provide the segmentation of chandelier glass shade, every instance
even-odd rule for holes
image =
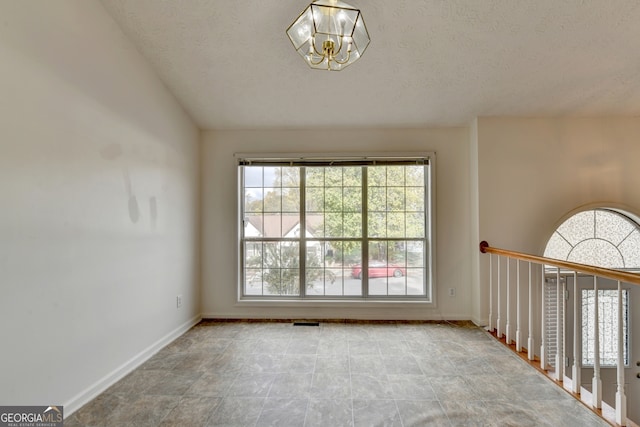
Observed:
[[[340,71],[360,58],[369,44],[370,38],[360,10],[338,0],[317,0],[310,4],[289,27],[286,32],[294,47],[311,68],[333,71]]]

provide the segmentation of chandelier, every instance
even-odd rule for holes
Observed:
[[[360,10],[338,0],[316,0],[309,5],[289,27],[286,32],[294,47],[311,68],[333,71],[341,70],[359,59],[368,46],[370,39]]]

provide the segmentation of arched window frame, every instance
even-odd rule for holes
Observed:
[[[593,208],[575,213],[558,226],[547,243],[544,253],[545,257],[627,271],[640,271],[640,225],[629,215],[616,209]],[[617,291],[604,285],[599,288],[599,309],[601,353],[600,358],[601,367],[615,366],[617,362],[617,337],[612,340],[610,332],[617,323]],[[582,308],[582,366],[593,365],[595,355],[593,329],[594,314],[593,299],[593,289],[583,288],[581,292]],[[623,316],[624,364],[629,365],[629,312],[630,300],[629,291],[625,289],[623,293]]]

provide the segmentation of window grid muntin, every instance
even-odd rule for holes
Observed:
[[[431,264],[428,259],[429,240],[426,229],[433,226],[429,224],[431,202],[430,197],[430,189],[428,185],[431,165],[428,161],[417,166],[421,171],[423,183],[423,187],[414,186],[402,188],[404,195],[404,203],[406,215],[406,198],[407,188],[418,188],[420,192],[419,197],[423,205],[423,209],[420,213],[423,217],[422,228],[424,232],[424,236],[420,238],[409,238],[402,236],[388,239],[392,241],[396,240],[413,241],[422,244],[422,267],[418,267],[422,270],[421,289],[419,294],[404,292],[403,297],[408,296],[412,299],[416,297],[430,299],[430,293],[427,284],[430,280]],[[304,167],[300,167],[300,200],[301,214],[300,218],[301,230],[305,229],[306,210],[309,205],[305,199],[307,194],[306,189]],[[253,296],[246,293],[245,273],[248,269],[245,265],[244,248],[249,242],[266,242],[270,239],[246,237],[243,228],[242,238],[243,242],[241,246],[243,249],[240,272],[243,286],[241,287],[243,296]],[[363,191],[360,198],[361,213],[367,212],[366,175],[370,165],[363,165],[362,170],[362,187]],[[304,265],[306,242],[306,233],[301,233],[301,236],[296,240],[300,242],[300,261],[301,271],[307,271]],[[362,253],[361,255],[366,267],[367,261],[368,238],[366,234],[355,241],[361,241]],[[361,231],[366,230],[368,216],[363,214],[361,218]],[[368,280],[363,282],[363,297],[377,297],[368,293],[367,284]],[[300,297],[304,297],[306,286],[301,285],[306,282],[300,282]],[[243,197],[240,208],[243,214],[245,210],[244,203],[247,199]],[[351,188],[354,186],[344,186],[344,178],[342,182],[343,202],[345,188]],[[244,173],[241,173],[241,185],[244,190]],[[353,239],[343,237],[335,240],[339,241],[348,241]],[[392,298],[395,296],[386,294],[383,298]],[[274,241],[281,241],[284,239],[274,239]],[[367,269],[363,268],[366,277]],[[407,162],[401,162],[404,167]],[[345,170],[343,166],[343,178]],[[407,173],[405,168],[404,175]]]

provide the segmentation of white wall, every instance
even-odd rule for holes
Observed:
[[[211,131],[203,133],[203,283],[202,291],[203,317],[336,318],[385,319],[470,319],[471,264],[469,190],[469,137],[467,128],[450,129],[414,130],[317,130]],[[436,309],[414,304],[338,304],[306,303],[273,305],[269,304],[237,303],[236,252],[237,221],[236,214],[237,198],[236,167],[233,155],[237,152],[267,152],[290,153],[321,152],[389,152],[436,151]],[[449,297],[446,290],[451,287],[456,288],[456,297]]]
[[[640,214],[640,169],[637,165],[640,154],[640,118],[563,118],[549,119],[517,118],[478,118],[477,123],[476,138],[478,162],[478,233],[474,237],[476,247],[481,239],[496,247],[541,255],[548,239],[559,224],[575,209],[586,205],[618,207],[636,215]],[[480,274],[473,274],[474,285],[483,297],[488,295],[488,256],[480,256]],[[473,301],[473,311],[479,313],[477,323],[486,324],[488,319],[488,305],[481,298]]]
[[[0,3],[0,348],[0,404],[65,405],[66,415],[195,321],[200,313],[198,279],[198,166],[199,132],[98,2],[79,0],[47,2],[7,1]],[[183,308],[176,309],[176,295],[183,294]]]

